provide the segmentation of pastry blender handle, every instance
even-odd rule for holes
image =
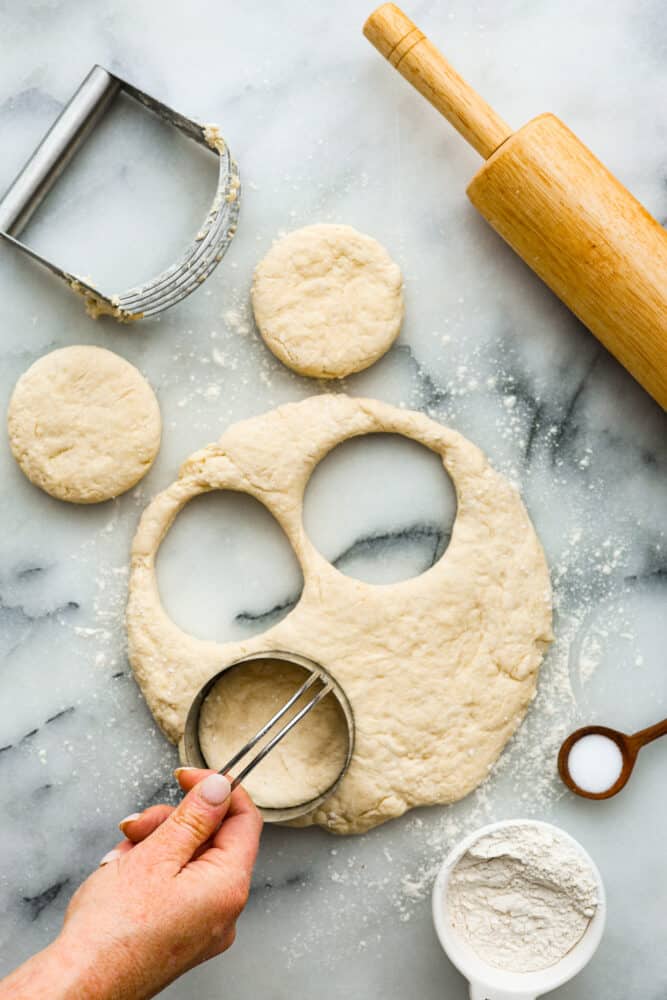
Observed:
[[[121,83],[111,74],[99,66],[95,65],[0,201],[0,232],[17,237],[65,167],[83,143],[121,88]]]

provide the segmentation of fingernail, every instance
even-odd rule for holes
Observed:
[[[220,774],[213,774],[205,778],[197,787],[200,795],[208,804],[216,806],[221,805],[229,796],[231,792],[231,785],[227,778]]]
[[[121,852],[115,849],[113,849],[104,856],[99,863],[99,868],[121,857]]]
[[[124,825],[128,823],[136,820],[141,817],[141,813],[132,813],[120,821],[118,825],[122,833]]]
[[[197,770],[197,768],[190,766],[178,766],[173,772],[173,776],[177,779],[180,774],[187,771]]]

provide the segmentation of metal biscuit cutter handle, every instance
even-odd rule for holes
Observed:
[[[280,651],[270,651],[250,655],[231,664],[210,678],[197,694],[189,710],[186,720],[183,739],[183,750],[187,764],[199,767],[209,767],[201,748],[199,737],[199,724],[203,703],[215,685],[228,671],[240,669],[258,661],[278,660],[301,667],[309,676],[280,709],[219,769],[219,773],[229,775],[231,770],[243,761],[278,724],[306,693],[314,690],[312,696],[241,768],[231,779],[232,789],[241,783],[251,772],[288,734],[298,723],[328,695],[333,695],[339,703],[347,726],[347,747],[344,763],[334,782],[313,799],[283,808],[258,806],[265,819],[272,822],[283,822],[311,812],[333,794],[347,771],[353,754],[355,729],[352,708],[341,686],[320,664],[299,655]]]
[[[210,275],[224,255],[236,231],[239,210],[240,188],[238,169],[216,126],[204,125],[187,118],[97,64],[87,76],[0,201],[0,236],[49,269],[85,298],[87,311],[94,317],[107,314],[126,322],[155,315],[188,296]],[[179,261],[151,280],[120,294],[108,295],[44,257],[19,240],[19,235],[58,177],[101,119],[114,99],[122,91],[200,144],[218,153],[220,164],[219,177],[214,200],[203,224]]]

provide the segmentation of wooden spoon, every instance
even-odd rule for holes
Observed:
[[[667,734],[667,718],[654,725],[631,735],[603,726],[589,726],[578,729],[563,742],[558,755],[558,767],[561,778],[570,790],[576,794],[591,799],[605,799],[616,795],[626,784],[634,768],[639,751],[647,744]],[[571,750],[578,741],[589,735],[600,735],[613,741],[618,747],[622,756],[622,768],[618,778],[609,788],[599,792],[589,792],[577,785],[569,772],[569,758]]]

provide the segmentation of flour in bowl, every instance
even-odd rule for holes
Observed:
[[[519,823],[491,831],[470,846],[453,868],[448,882],[447,907],[452,926],[482,960],[495,967],[514,972],[531,972],[547,968],[559,962],[583,937],[595,913],[598,902],[598,882],[590,864],[574,843],[556,830],[530,823]]]

